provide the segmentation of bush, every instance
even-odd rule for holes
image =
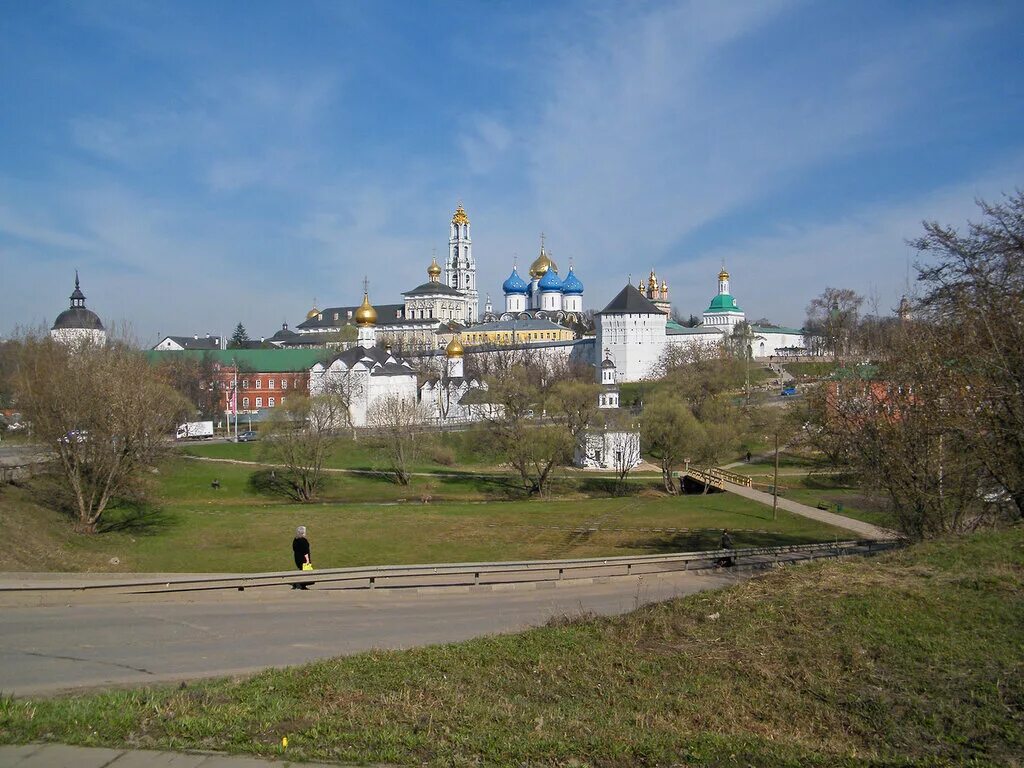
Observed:
[[[433,462],[443,466],[449,467],[455,465],[455,452],[451,447],[439,444],[434,444],[428,448],[427,454],[429,459]]]

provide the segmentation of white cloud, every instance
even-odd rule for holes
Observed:
[[[716,291],[716,274],[724,262],[732,275],[731,289],[750,320],[766,316],[779,323],[801,326],[808,302],[828,286],[852,288],[869,299],[864,310],[871,311],[871,299],[876,297],[880,314],[895,309],[901,296],[907,289],[908,266],[912,292],[918,254],[905,242],[922,234],[922,220],[934,220],[960,228],[979,217],[975,199],[997,200],[1002,193],[1012,192],[1024,173],[1024,156],[1015,156],[1000,164],[999,169],[969,181],[938,189],[897,204],[874,204],[861,207],[832,220],[788,227],[783,231],[750,237],[734,244],[713,249],[694,261],[660,271],[670,283],[673,303],[685,313],[700,314]]]

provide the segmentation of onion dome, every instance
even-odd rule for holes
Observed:
[[[427,269],[428,276],[431,282],[437,282],[441,274],[442,270],[436,261],[436,257],[433,257],[431,265]]]
[[[461,202],[460,201],[452,218],[452,223],[458,225],[465,224],[469,224],[469,220]]]
[[[582,294],[585,288],[574,272],[574,268],[571,267],[565,279],[562,283],[562,292],[565,294]]]
[[[519,276],[515,266],[510,275],[502,285],[503,292],[507,295],[516,294],[527,294],[529,289],[528,283]]]
[[[550,270],[557,272],[557,264],[552,260],[547,252],[542,248],[540,254],[536,260],[531,264],[530,271],[531,278],[540,278]]]
[[[545,271],[538,284],[540,291],[560,291],[562,288],[562,280],[559,278],[556,270],[552,268]]]
[[[377,313],[374,307],[369,303],[368,294],[364,291],[364,298],[360,307],[355,311],[354,318],[357,325],[362,326],[371,326],[376,324],[377,318]]]
[[[70,307],[59,314],[50,330],[73,329],[104,330],[104,326],[97,314],[85,306],[85,296],[80,289],[78,274],[76,270],[75,287],[70,297]]]
[[[449,343],[446,348],[446,354],[448,358],[456,358],[464,356],[464,348],[456,335]]]
[[[316,318],[320,313],[319,309],[314,302],[312,308],[308,311],[306,315],[306,319],[309,320]]]
[[[610,359],[610,355],[606,355],[605,359],[603,360],[601,365],[602,369],[615,368],[614,362]]]
[[[719,281],[728,280],[730,276],[726,269],[725,270],[724,265],[721,271],[718,276]]]
[[[663,278],[661,285],[661,289],[662,293],[667,292],[668,288],[667,283]]]

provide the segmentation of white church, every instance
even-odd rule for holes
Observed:
[[[349,401],[349,416],[352,427],[367,426],[369,413],[376,402],[394,396],[413,404],[417,402],[417,375],[407,361],[393,354],[390,348],[377,346],[376,332],[377,312],[370,302],[365,290],[362,304],[355,312],[358,337],[355,345],[338,354],[327,364],[318,362],[310,370],[310,395],[317,395],[332,391],[343,392]]]

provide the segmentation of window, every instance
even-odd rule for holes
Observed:
[[[269,379],[268,382],[268,389],[272,389],[271,390],[275,389],[275,380],[273,379]]]
[[[281,389],[284,390],[288,389],[288,380],[286,379],[282,379],[281,382]]]
[[[294,382],[295,389],[300,387],[300,381],[297,377]]]
[[[242,384],[242,388],[244,389],[248,389],[249,387],[249,383],[248,379],[243,379]]]
[[[258,389],[262,388],[262,383],[261,379],[256,379],[255,382],[255,388]]]
[[[269,397],[268,400],[268,407],[272,408],[275,407],[275,398],[273,397]]]
[[[285,397],[283,395],[280,399],[280,403],[283,407],[285,401]]]
[[[263,398],[261,397],[257,397],[256,396],[255,401],[256,408],[261,408],[263,404]]]
[[[250,401],[248,397],[243,397],[242,402],[243,408],[248,409]]]

